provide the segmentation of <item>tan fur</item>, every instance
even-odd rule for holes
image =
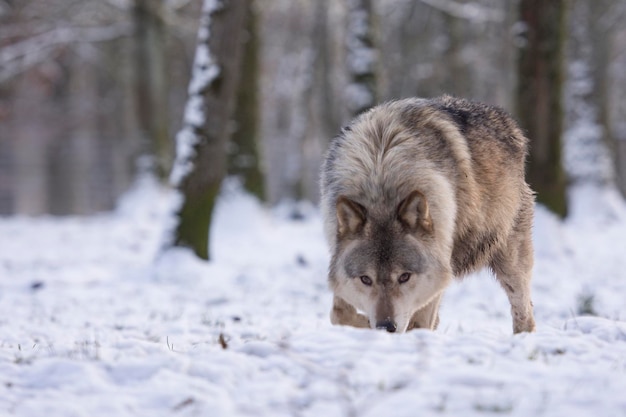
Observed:
[[[383,104],[360,116],[333,141],[327,154],[322,171],[322,207],[326,234],[333,256],[329,271],[329,283],[335,294],[332,323],[361,326],[367,318],[371,327],[386,327],[390,321],[401,331],[419,327],[435,328],[438,322],[438,310],[442,294],[453,276],[459,277],[485,266],[492,268],[507,294],[511,303],[514,332],[533,331],[534,324],[530,294],[530,283],[533,260],[531,231],[534,196],[524,180],[524,163],[527,141],[513,120],[498,108],[445,96],[437,99],[408,99]],[[361,277],[372,278],[372,285],[363,284]],[[410,278],[406,283],[398,283],[405,272]]]

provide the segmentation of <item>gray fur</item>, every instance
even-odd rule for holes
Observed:
[[[438,309],[441,296],[453,276],[459,277],[483,267],[490,267],[505,290],[511,303],[514,332],[532,331],[534,327],[530,290],[533,255],[531,235],[534,196],[524,179],[524,163],[527,151],[527,140],[515,122],[501,109],[470,101],[445,96],[435,99],[408,99],[384,103],[359,116],[331,143],[322,168],[321,183],[321,207],[332,258],[329,270],[329,283],[336,296],[330,319],[333,323],[375,327],[392,319],[400,331],[418,327],[435,328],[438,322]],[[373,285],[362,284],[361,276],[372,277]],[[410,280],[401,283],[403,275],[410,273]]]

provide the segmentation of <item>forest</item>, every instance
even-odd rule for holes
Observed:
[[[502,106],[518,119],[534,143],[529,160],[529,179],[542,201],[564,216],[566,212],[563,188],[575,181],[608,183],[626,193],[626,75],[626,3],[620,0],[498,1],[410,0],[342,1],[264,0],[232,2],[241,21],[221,22],[229,17],[214,17],[215,33],[209,43],[218,65],[228,69],[231,83],[211,117],[211,125],[224,131],[221,148],[214,153],[216,177],[238,176],[249,190],[272,206],[284,199],[318,201],[319,164],[329,141],[354,114],[378,102],[410,96],[431,97],[446,93]],[[177,134],[183,127],[203,6],[199,0],[49,0],[3,0],[0,4],[0,204],[1,214],[88,214],[111,209],[121,193],[128,189],[138,172],[151,171],[166,183],[175,159]]]
[[[429,416],[626,416],[626,256],[626,0],[0,0],[0,415],[25,417],[248,416],[348,417]],[[524,173],[537,198],[521,182],[523,152],[511,140],[516,166],[498,165],[488,200],[503,205],[515,199],[497,194],[508,168],[524,190],[525,201],[510,228],[524,242],[494,255],[489,267],[462,277],[436,276],[450,285],[428,300],[413,287],[411,307],[417,313],[434,308],[427,327],[405,320],[405,333],[388,315],[381,326],[357,308],[338,304],[330,275],[339,255],[332,254],[320,204],[320,166],[330,143],[353,118],[381,102],[408,97],[436,97],[446,94],[500,106],[515,118],[531,142]],[[423,195],[415,190],[397,206],[395,226],[411,229],[422,245],[402,252],[415,264],[436,263],[429,246],[443,221],[433,227]],[[355,273],[343,280],[358,284],[356,295],[388,285],[434,285],[433,275],[402,266],[392,284]],[[350,234],[367,222],[358,203],[338,199],[333,207]],[[359,258],[396,257],[401,241],[384,234],[385,250],[365,252]],[[366,321],[334,321],[337,306]],[[495,238],[484,235],[475,246],[486,253]]]

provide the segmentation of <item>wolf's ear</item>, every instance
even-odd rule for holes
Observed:
[[[361,231],[365,223],[367,213],[365,207],[343,196],[340,196],[337,201],[336,208],[338,227],[338,233],[341,237],[347,234],[354,234]]]
[[[415,231],[420,228],[429,233],[433,230],[432,220],[430,214],[427,199],[421,192],[415,190],[408,195],[398,206],[397,210],[398,220],[412,231]]]

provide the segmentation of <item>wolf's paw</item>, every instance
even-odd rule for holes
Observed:
[[[517,334],[517,333],[528,332],[533,332],[535,329],[535,323],[534,318],[532,314],[524,314],[516,312],[513,312],[513,332]]]
[[[354,307],[336,296],[330,316],[331,323],[334,325],[347,325],[360,328],[369,328],[370,324],[368,318],[358,313]]]

